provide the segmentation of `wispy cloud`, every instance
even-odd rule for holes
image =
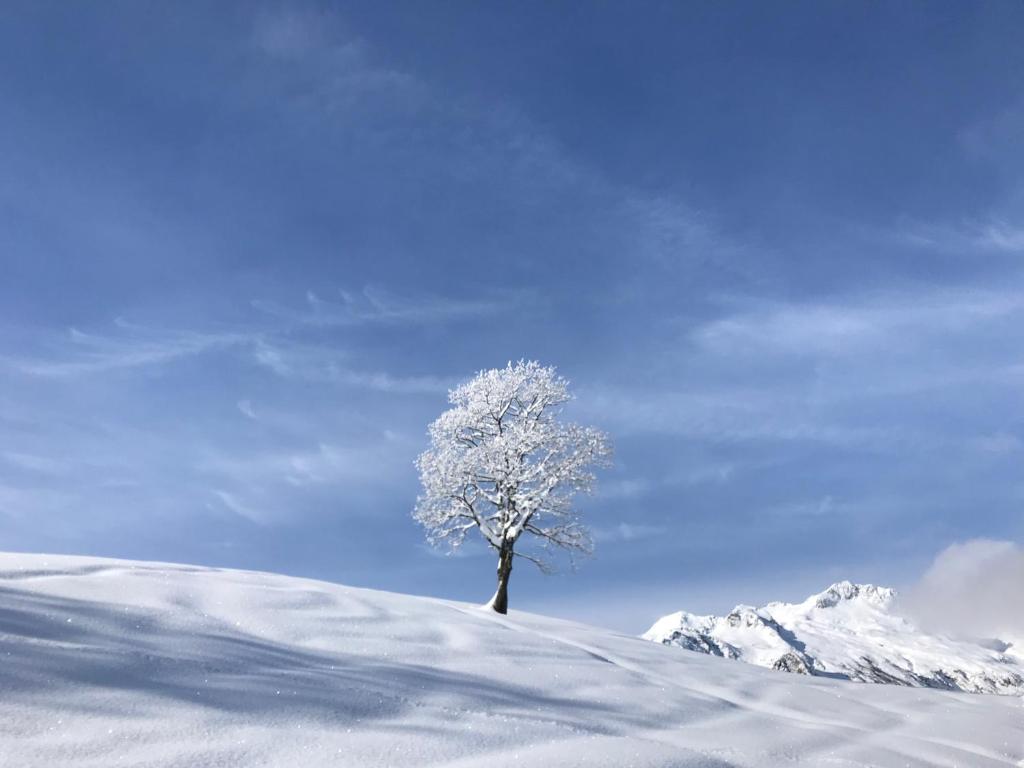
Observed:
[[[48,475],[59,475],[66,471],[68,465],[65,461],[52,457],[17,451],[2,451],[0,455],[0,460],[16,468],[33,473]]]
[[[986,227],[982,234],[982,242],[995,249],[1005,251],[1024,254],[1024,227],[1011,225],[1004,222],[997,222]]]
[[[98,335],[70,328],[63,340],[49,340],[47,354],[28,357],[3,355],[0,359],[6,367],[25,375],[49,378],[62,378],[159,365],[216,350],[221,350],[252,342],[252,336],[244,333],[231,333],[159,330],[131,325],[117,321],[117,335]]]
[[[136,324],[118,318],[109,330],[88,332],[72,327],[61,335],[41,332],[32,337],[31,352],[0,354],[0,367],[24,376],[54,379],[65,379],[168,366],[197,356],[234,354],[238,360],[248,360],[282,378],[331,383],[394,394],[442,393],[454,383],[454,379],[427,374],[404,375],[388,371],[364,370],[354,363],[342,343],[310,339],[319,327],[355,327],[372,323],[389,324],[437,322],[458,317],[478,316],[503,310],[507,305],[499,301],[452,300],[433,297],[397,298],[384,291],[364,291],[359,298],[346,294],[334,305],[309,294],[304,312],[264,305],[260,308],[274,316],[276,323],[254,323],[221,330],[197,329],[169,329]],[[241,412],[253,419],[251,404],[238,406]]]
[[[205,487],[221,507],[262,526],[300,519],[326,507],[335,508],[339,502],[380,494],[384,488],[393,486],[397,477],[413,477],[412,461],[415,451],[413,446],[398,444],[387,432],[353,437],[349,443],[323,441],[312,445],[275,446],[272,442],[254,449],[220,446],[197,449],[188,472],[194,476],[196,487]]]
[[[688,469],[684,469],[668,479],[672,482],[687,485],[712,484],[721,484],[731,481],[737,467],[732,463],[715,462],[706,464],[695,463]]]
[[[832,495],[825,495],[819,498],[793,502],[765,507],[764,514],[779,518],[796,518],[819,517],[842,514],[849,511],[849,504],[838,503]]]
[[[297,308],[289,307],[265,300],[253,300],[253,306],[261,311],[296,324],[327,327],[338,326],[355,326],[369,324],[412,324],[433,323],[496,314],[509,309],[522,300],[522,296],[499,296],[489,299],[466,299],[435,297],[401,297],[379,288],[366,287],[358,294],[340,290],[336,301],[325,299],[310,291],[306,294],[305,305]]]
[[[1000,289],[958,291],[927,289],[846,298],[832,303],[814,302],[769,303],[759,300],[726,302],[722,315],[682,330],[677,346],[668,345],[658,367],[660,380],[647,375],[635,385],[581,387],[575,409],[621,436],[653,434],[720,443],[803,442],[889,453],[909,450],[1008,451],[1016,445],[1013,434],[994,439],[993,426],[975,436],[962,434],[947,421],[913,416],[960,388],[975,386],[992,393],[1024,387],[1024,370],[1012,341],[1024,323],[1024,293],[1011,283]]]
[[[701,325],[692,332],[691,338],[702,349],[721,354],[757,351],[768,353],[813,354],[825,353],[840,356],[884,343],[904,345],[923,336],[968,331],[988,322],[1003,322],[1024,316],[1024,295],[1015,291],[929,291],[917,293],[869,296],[857,301],[827,304],[817,303],[797,303],[766,305],[749,309]]]
[[[598,487],[596,494],[600,499],[611,500],[635,499],[649,493],[652,489],[652,484],[644,478],[626,478],[613,480],[603,480]]]
[[[984,221],[970,221],[957,224],[939,224],[907,223],[895,232],[895,240],[926,249],[946,253],[961,253],[967,256],[989,253],[1024,254],[1024,226],[1001,219],[994,218]]]
[[[592,529],[592,535],[596,543],[611,542],[624,542],[640,540],[662,535],[666,530],[664,526],[623,522],[616,525],[607,527],[601,526]]]
[[[339,19],[336,15],[307,9],[283,9],[263,10],[254,16],[252,31],[252,41],[255,47],[271,56],[287,58],[303,55],[332,46],[332,35],[340,34]]]
[[[256,14],[252,28],[251,50],[264,61],[276,67],[293,85],[288,102],[291,109],[331,114],[350,119],[353,109],[382,100],[399,103],[414,110],[429,106],[428,89],[421,79],[406,71],[389,66],[378,59],[366,41],[353,33],[339,14],[328,10],[278,8]]]
[[[254,360],[281,378],[318,382],[328,382],[353,387],[397,394],[445,393],[453,384],[455,380],[430,375],[416,376],[406,376],[382,372],[362,371],[350,367],[342,350],[321,345],[277,344],[265,340],[254,346]]]
[[[352,366],[344,350],[330,344],[311,344],[288,339],[286,333],[262,332],[233,332],[171,331],[132,326],[123,328],[119,335],[88,334],[72,328],[63,340],[49,340],[46,355],[0,355],[0,365],[24,376],[54,379],[64,379],[163,366],[201,355],[241,350],[245,358],[280,377],[317,382],[329,382],[357,388],[397,394],[443,393],[454,383],[454,379],[427,375],[404,376],[384,371],[364,371]],[[237,406],[242,413],[253,419],[252,406],[244,401]]]
[[[285,476],[286,481],[295,486],[305,486],[319,484],[333,484],[346,479],[376,477],[378,473],[372,462],[367,461],[367,450],[348,448],[321,443],[315,450],[291,454],[286,459],[287,466]]]
[[[38,521],[41,514],[60,514],[74,508],[77,500],[74,494],[44,485],[19,485],[0,482],[0,516],[19,521]]]
[[[637,390],[605,388],[582,389],[577,411],[621,436],[656,434],[727,443],[755,441],[817,442],[839,446],[886,444],[893,450],[922,438],[902,431],[899,427],[855,426],[831,423],[809,412],[805,395],[722,386],[715,391],[654,389]]]
[[[416,548],[430,557],[440,559],[458,559],[492,557],[492,551],[479,539],[467,538],[461,545],[455,548],[445,545],[434,546],[426,542],[417,543]]]
[[[231,492],[220,489],[214,489],[211,493],[220,501],[223,506],[235,514],[249,521],[258,525],[265,525],[272,519],[273,515],[264,510],[257,509],[239,499],[237,495]]]
[[[254,407],[251,401],[247,399],[244,399],[237,401],[236,406],[241,414],[252,420],[257,420],[258,416]]]
[[[992,454],[1009,454],[1024,450],[1024,441],[1017,435],[1004,431],[999,431],[990,434],[980,435],[974,438],[970,442],[973,447]]]
[[[338,484],[344,481],[374,479],[380,476],[379,458],[373,447],[349,448],[328,443],[320,443],[315,448],[307,449],[265,451],[256,453],[217,453],[204,457],[196,466],[201,472],[233,480],[237,486],[282,482],[297,487]]]
[[[754,259],[734,259],[740,249],[703,210],[678,197],[612,181],[596,164],[587,163],[513,102],[490,95],[485,102],[442,88],[415,72],[389,65],[373,46],[352,32],[340,14],[324,11],[307,12],[291,9],[260,13],[253,29],[253,48],[280,68],[284,83],[283,107],[291,118],[319,126],[332,125],[332,134],[352,136],[378,151],[383,143],[404,159],[410,145],[419,150],[410,164],[443,157],[442,173],[461,186],[486,189],[492,197],[495,179],[500,179],[500,195],[508,195],[519,206],[550,201],[561,210],[561,201],[569,197],[579,202],[566,218],[564,235],[578,248],[580,236],[590,238],[597,248],[629,253],[631,260],[674,271],[680,267],[711,266],[747,283],[759,269]],[[262,299],[255,304],[263,310],[313,323],[344,325],[363,322],[414,322],[426,315],[426,321],[495,312],[509,297],[496,296],[493,301],[444,302],[433,306],[403,307],[396,297],[382,295],[343,296],[340,308],[333,297],[308,296],[307,307],[298,310]],[[390,113],[389,131],[380,130],[379,109]]]
[[[457,382],[457,378],[444,378],[432,376],[400,376],[379,372],[359,372],[349,371],[341,379],[349,384],[388,393],[403,394],[434,394],[447,392]]]

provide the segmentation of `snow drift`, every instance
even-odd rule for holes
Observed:
[[[0,766],[161,766],[634,766],[1016,766],[1024,757],[1024,710],[1019,699],[883,686],[859,686],[835,680],[788,675],[675,649],[568,622],[516,613],[504,618],[461,603],[384,593],[270,574],[74,557],[0,554]]]
[[[895,590],[843,581],[797,604],[774,602],[760,608],[739,605],[725,617],[693,615],[682,611],[662,618],[644,635],[646,639],[788,672],[844,678],[849,680],[946,689],[975,693],[1024,694],[1024,649],[1006,639],[986,638],[972,640],[925,632],[898,613]],[[961,632],[970,632],[970,625],[960,625]]]

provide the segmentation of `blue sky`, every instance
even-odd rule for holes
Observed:
[[[480,369],[527,357],[558,366],[578,393],[570,416],[607,430],[616,444],[616,465],[585,505],[599,548],[577,573],[543,577],[521,565],[512,580],[512,605],[640,632],[661,613],[803,596],[841,578],[908,584],[946,545],[973,538],[1024,540],[1024,50],[1019,39],[1024,7],[1016,3],[688,3],[52,4],[27,2],[5,8],[0,38],[0,548],[193,562],[281,571],[372,587],[482,601],[491,595],[494,563],[480,547],[446,559],[430,551],[409,515],[418,490],[413,458],[426,447],[426,425],[446,406],[446,389]]]

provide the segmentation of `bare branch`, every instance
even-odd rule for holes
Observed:
[[[516,551],[513,556],[524,559],[534,564],[543,574],[548,575],[554,573],[554,567],[549,563],[531,555]]]

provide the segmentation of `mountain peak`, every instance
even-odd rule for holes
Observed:
[[[772,602],[760,608],[740,604],[725,616],[697,616],[683,612],[667,616],[655,623],[643,637],[652,641],[788,672],[846,678],[851,680],[959,690],[978,693],[1024,694],[1024,654],[1011,644],[997,640],[980,642],[926,634],[896,612],[895,590],[870,584],[857,584],[844,579],[799,603]]]
[[[843,602],[859,599],[876,605],[883,606],[890,604],[896,595],[895,589],[880,587],[870,584],[857,584],[844,580],[834,583],[822,592],[808,599],[818,608],[826,608],[833,607]]]

